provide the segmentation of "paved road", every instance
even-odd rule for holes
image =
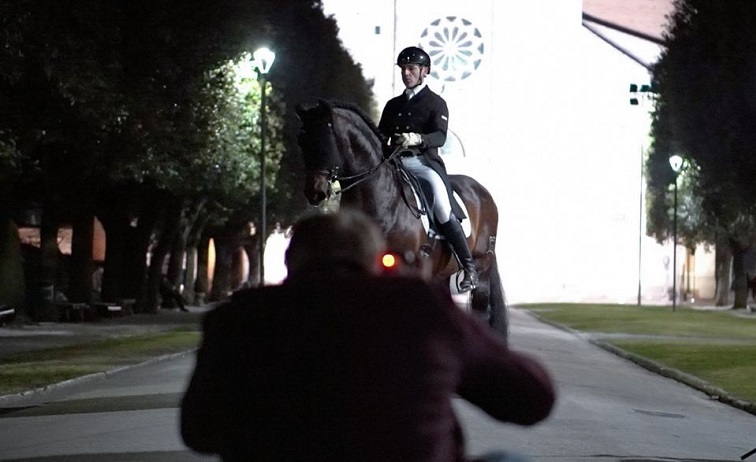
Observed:
[[[593,462],[616,461],[735,461],[756,445],[756,417],[710,399],[706,395],[667,378],[660,377],[628,361],[596,347],[583,338],[542,323],[523,312],[512,310],[512,343],[514,348],[527,351],[541,358],[553,373],[561,396],[556,411],[548,421],[534,428],[522,428],[495,422],[465,403],[456,403],[468,440],[471,455],[505,447],[529,455],[533,461]],[[74,385],[0,404],[0,460],[73,461],[171,461],[214,460],[189,453],[180,441],[177,429],[178,403],[193,365],[193,355],[184,355],[123,371],[104,379]]]
[[[629,361],[597,347],[581,337],[544,324],[524,313],[513,310],[512,347],[537,355],[548,365],[558,385],[559,397],[557,408],[550,419],[534,428],[524,429],[508,425],[498,425],[476,411],[465,406],[464,421],[472,453],[477,453],[499,447],[507,447],[528,455],[535,461],[589,462],[680,461],[736,461],[756,445],[756,416],[723,404],[683,384],[657,375]]]

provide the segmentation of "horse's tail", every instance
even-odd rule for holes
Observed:
[[[506,298],[498,268],[496,255],[494,254],[489,276],[489,325],[502,336],[506,341],[509,333],[508,329],[509,327],[508,310]]]

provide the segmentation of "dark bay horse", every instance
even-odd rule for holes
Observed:
[[[296,107],[302,126],[298,142],[303,155],[307,172],[304,193],[310,205],[320,205],[334,192],[332,187],[337,181],[341,188],[341,205],[361,209],[374,218],[385,233],[392,250],[429,258],[434,278],[447,281],[455,278],[459,270],[457,262],[447,244],[430,237],[423,224],[411,190],[398,168],[398,159],[385,158],[382,147],[383,137],[369,117],[352,104],[322,101],[316,105]],[[494,251],[498,222],[498,209],[490,193],[477,181],[465,175],[449,175],[452,187],[462,200],[466,208],[472,231],[468,241],[479,276],[479,284],[471,293],[470,308],[506,338],[508,329],[506,302]]]

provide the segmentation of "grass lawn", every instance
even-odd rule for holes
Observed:
[[[178,331],[110,339],[73,346],[21,353],[0,359],[0,395],[9,394],[46,386],[55,383],[89,374],[111,370],[124,366],[136,364],[157,356],[189,350],[198,345],[201,333],[195,331],[178,330]]]
[[[708,311],[679,307],[674,313],[669,306],[590,305],[568,304],[526,304],[517,307],[531,311],[546,320],[583,332],[594,334],[599,339],[623,349],[700,378],[746,401],[756,402],[756,316],[737,316],[731,311]],[[633,334],[619,336],[615,334]]]

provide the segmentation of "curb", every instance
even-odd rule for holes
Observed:
[[[539,321],[572,334],[587,341],[592,344],[620,357],[628,360],[656,374],[672,379],[706,394],[710,398],[752,414],[756,416],[756,403],[747,401],[734,397],[724,390],[709,383],[699,378],[649,359],[624,350],[616,346],[597,339],[590,335],[546,319],[528,310],[519,310],[526,313]]]
[[[39,395],[71,386],[95,381],[104,379],[116,374],[132,369],[145,366],[186,356],[197,351],[197,347],[192,349],[151,358],[141,362],[105,371],[93,373],[59,382],[41,387],[23,391],[18,393],[5,395],[0,395],[0,406],[6,404],[15,402],[31,396]]]

